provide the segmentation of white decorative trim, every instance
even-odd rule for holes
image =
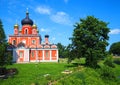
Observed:
[[[24,49],[24,62],[29,62],[29,49]]]
[[[38,59],[38,51],[36,49],[36,62],[40,61]]]
[[[44,60],[44,50],[42,50],[43,58],[43,62]]]
[[[56,60],[40,60],[40,62],[59,62]]]
[[[57,49],[56,52],[57,50],[56,54],[57,56],[56,55],[57,58],[57,62],[58,60],[58,56],[59,58],[58,51]]]

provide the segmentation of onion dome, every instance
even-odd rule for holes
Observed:
[[[16,24],[15,23],[14,28],[19,28],[19,26],[20,25]]]
[[[36,24],[32,24],[34,25],[31,27],[36,29],[37,27],[37,25]]]
[[[39,33],[39,30],[37,30],[37,33]]]
[[[45,38],[49,38],[49,35],[45,35]]]
[[[29,12],[27,10],[26,14],[26,18],[24,18],[21,22],[22,25],[26,25],[27,24],[32,26],[33,25],[33,21],[29,18]]]

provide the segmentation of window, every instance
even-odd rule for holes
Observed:
[[[28,34],[28,31],[26,27],[25,32],[25,34]]]
[[[50,51],[46,51],[46,57],[49,57],[49,53],[48,52]]]
[[[32,55],[33,58],[34,56],[34,52],[33,50],[31,55]]]
[[[20,52],[19,53],[20,58],[23,57],[23,52],[22,51]]]
[[[32,40],[32,44],[35,44],[35,40]]]
[[[14,45],[16,45],[16,41],[14,39],[12,43]]]

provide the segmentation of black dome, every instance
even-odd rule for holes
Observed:
[[[25,17],[21,22],[22,25],[28,24],[32,26],[33,25],[33,21],[29,18],[29,13],[27,11],[26,15],[26,19]]]
[[[49,35],[45,35],[45,38],[49,38]]]

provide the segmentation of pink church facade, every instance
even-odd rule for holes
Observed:
[[[56,45],[55,44],[51,44],[49,41],[49,35],[45,35],[44,42],[42,42],[41,35],[40,37],[39,32],[37,28],[37,25],[33,23],[33,21],[29,18],[29,14],[27,10],[26,15],[26,17],[21,21],[22,27],[20,30],[18,23],[17,25],[16,23],[14,26],[14,33],[13,35],[9,35],[8,42],[10,43],[10,47],[9,45],[8,50],[12,50],[13,56],[13,62],[19,63],[30,62],[58,62],[58,49]]]

